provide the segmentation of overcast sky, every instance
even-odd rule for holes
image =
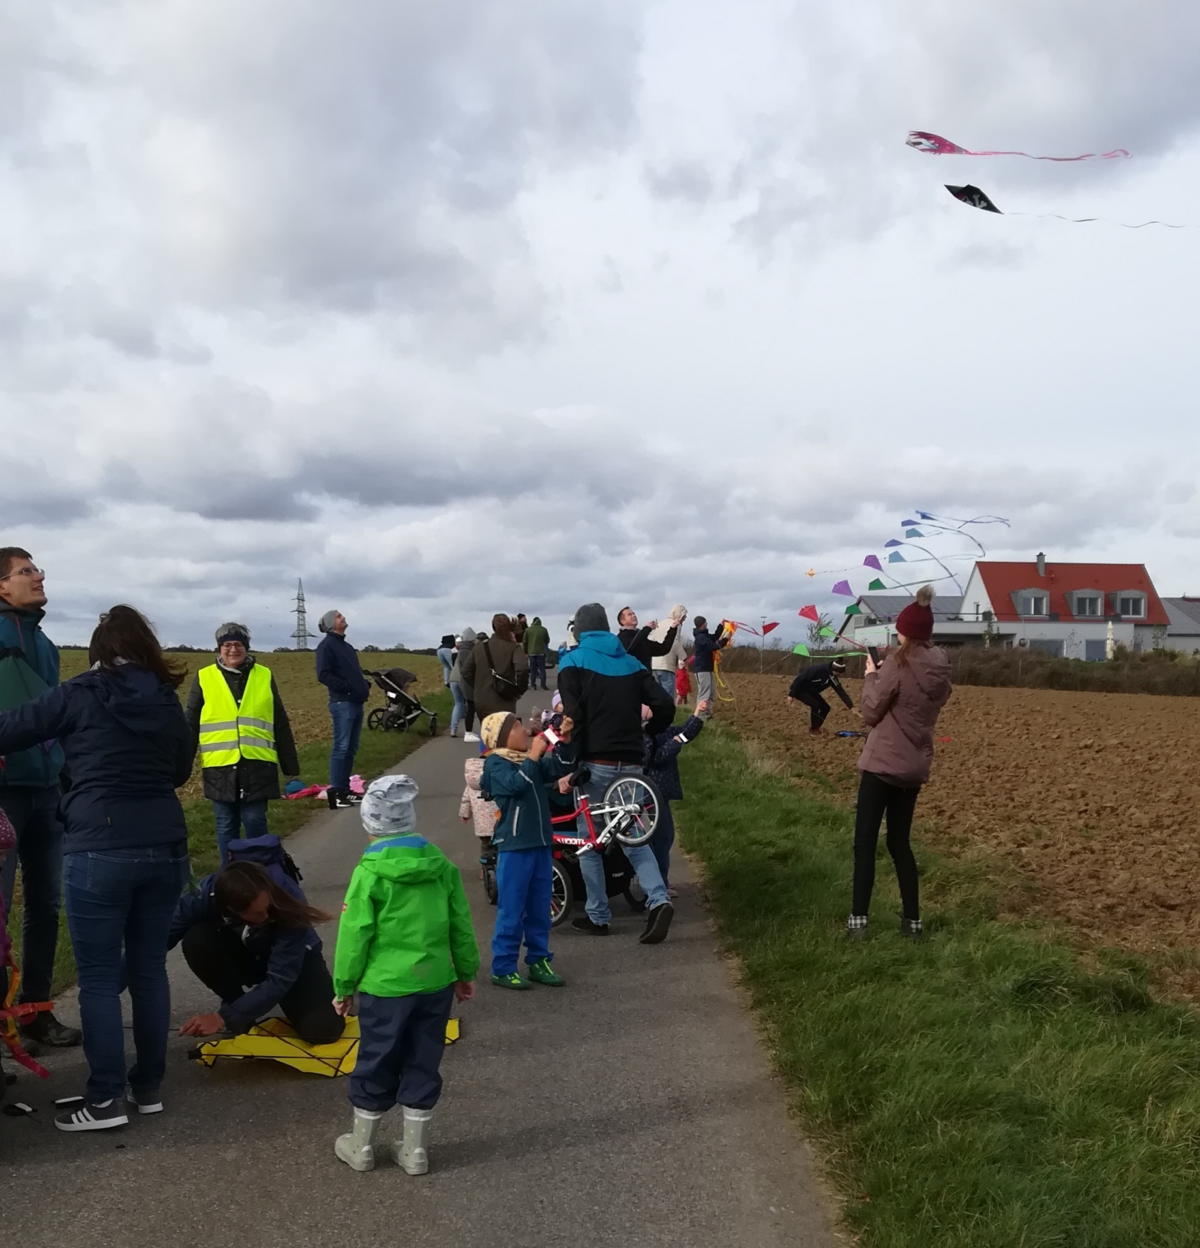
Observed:
[[[710,617],[779,618],[798,636],[796,612],[889,538],[913,509],[1012,519],[984,539],[994,557],[1145,561],[1163,594],[1200,593],[1195,296],[1200,274],[1200,232],[984,214],[954,202],[941,184],[972,181],[1008,211],[1200,223],[1200,6],[1193,0],[838,0],[478,0],[430,4],[406,0],[13,0],[0,11],[0,542],[26,545],[48,572],[53,638],[85,641],[98,611],[122,599],[147,610],[166,641],[206,642],[221,619],[245,620],[259,649],[283,643],[298,575],[314,614],[339,606],[357,642],[427,644],[503,610],[542,614],[556,639],[578,602],[633,603],[645,618],[678,601]],[[1133,159],[1076,164],[923,156],[903,144],[909,128],[932,130],[966,146],[1062,155],[1127,147]]]

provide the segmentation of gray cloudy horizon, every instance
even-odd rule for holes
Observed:
[[[796,0],[603,0],[428,6],[405,0],[270,0],[249,10],[228,0],[24,0],[0,14],[0,425],[5,433],[0,542],[25,545],[49,572],[51,636],[83,642],[98,611],[120,599],[145,609],[167,641],[205,644],[221,619],[244,618],[262,648],[285,643],[298,576],[314,615],[338,605],[360,643],[425,645],[503,610],[543,615],[556,638],[579,602],[632,603],[645,618],[678,601],[711,617],[778,618],[798,637],[800,605],[834,606],[826,570],[860,566],[912,510],[1011,518],[984,536],[993,557],[1145,562],[1162,594],[1200,593],[1190,290],[1197,283],[1199,233],[975,213],[949,199],[942,183],[973,181],[1007,211],[1195,223],[1200,187],[1200,10],[1182,0],[1017,0],[1001,8],[919,0],[853,0],[837,7]],[[1134,159],[1078,164],[923,156],[903,146],[908,129],[930,129],[966,146],[1062,154],[1127,147]]]

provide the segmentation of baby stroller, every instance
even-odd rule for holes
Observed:
[[[400,667],[393,667],[377,671],[364,671],[385,694],[385,706],[373,708],[367,716],[367,728],[374,730],[406,732],[423,715],[429,718],[428,733],[430,737],[437,736],[437,713],[427,709],[406,691],[406,687],[418,679],[414,673]]]

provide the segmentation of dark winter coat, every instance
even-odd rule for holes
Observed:
[[[523,648],[528,655],[545,655],[550,643],[550,636],[548,631],[542,623],[539,617],[535,617],[526,630],[523,639]]]
[[[931,646],[910,647],[909,663],[902,667],[896,663],[894,655],[887,657],[880,670],[865,676],[862,698],[862,717],[870,732],[857,766],[901,787],[918,787],[928,781],[933,755],[933,733],[939,714],[952,692],[949,661],[943,649]]]
[[[275,800],[280,798],[279,772],[289,776],[298,776],[300,769],[293,733],[275,679],[272,673],[273,715],[275,744],[279,760],[278,765],[263,760],[242,758],[230,766],[204,768],[202,772],[204,798],[221,802]],[[192,736],[193,758],[199,745],[200,723],[205,699],[198,675],[189,693],[186,715]],[[255,664],[254,656],[248,656],[241,669],[231,670],[218,663],[217,667],[229,687],[235,702],[240,702],[249,672]]]
[[[647,668],[651,668],[651,659],[669,654],[674,645],[678,630],[678,625],[672,625],[661,642],[650,640],[650,627],[643,627],[637,630],[629,629],[621,629],[618,635],[625,650]]]
[[[695,628],[694,633],[694,646],[692,670],[699,673],[715,671],[714,654],[728,643],[728,638],[718,641],[716,637],[706,629]]]
[[[43,692],[42,683],[52,689],[59,684],[59,655],[56,648],[39,626],[46,613],[40,608],[16,608],[0,602],[0,708],[7,710],[32,700]],[[64,758],[60,745],[52,739],[35,744],[32,748],[8,753],[0,767],[0,786],[50,788],[59,784]]]
[[[853,708],[852,700],[841,684],[830,663],[814,663],[800,670],[794,679],[789,690],[789,696],[798,700],[803,693],[818,694],[827,689],[832,689],[849,710]]]
[[[704,728],[704,721],[692,715],[682,726],[673,726],[655,735],[645,734],[643,766],[646,772],[656,783],[664,799],[668,801],[682,800],[684,796],[678,766],[678,756],[684,745],[695,739]]]
[[[529,682],[528,657],[519,643],[493,635],[484,642],[476,642],[465,660],[460,661],[460,687],[473,689],[473,701],[481,723],[490,714],[503,712],[516,714],[516,699],[527,690]],[[516,682],[518,694],[510,699],[503,699],[492,685],[493,662],[497,673]]]
[[[591,631],[580,634],[580,645],[563,656],[559,666],[558,689],[563,702],[564,713],[573,720],[572,744],[580,761],[606,761],[642,764],[644,750],[641,711],[642,704],[652,709],[649,731],[656,734],[668,728],[675,715],[674,701],[641,663],[625,651],[618,637],[607,631]]]
[[[245,1032],[256,1021],[271,1011],[298,980],[306,959],[311,956],[321,957],[322,943],[315,930],[285,928],[271,922],[258,926],[247,926],[240,917],[223,912],[216,902],[214,888],[215,874],[200,880],[195,892],[185,893],[178,903],[170,928],[168,948],[172,948],[181,941],[191,927],[201,922],[218,922],[236,928],[243,928],[243,944],[257,966],[262,978],[235,1001],[222,1004],[219,1012],[229,1030],[236,1033]]]
[[[527,758],[519,765],[497,754],[487,754],[480,783],[481,790],[489,793],[499,808],[500,816],[492,833],[492,844],[499,852],[549,847],[552,843],[552,826],[548,787],[570,772],[573,766],[565,760],[570,756],[565,748],[562,753],[546,754],[537,760]]]
[[[327,633],[316,649],[316,672],[318,681],[329,689],[329,702],[346,702],[365,704],[370,697],[370,686],[363,674],[355,648],[340,634]]]
[[[61,740],[69,779],[60,809],[65,825],[65,853],[176,844],[187,840],[183,810],[175,791],[190,777],[193,753],[190,733],[175,690],[144,669],[127,664],[113,672],[90,670],[24,705],[0,716],[0,752],[25,749],[50,737]]]

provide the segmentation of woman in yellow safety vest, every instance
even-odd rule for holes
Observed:
[[[202,764],[204,796],[213,803],[221,864],[228,863],[228,844],[239,837],[243,827],[247,838],[267,835],[267,801],[280,798],[279,769],[289,778],[299,774],[299,763],[290,724],[272,673],[249,654],[250,634],[244,624],[224,623],[216,631],[218,662],[199,670],[187,700],[187,717]]]

